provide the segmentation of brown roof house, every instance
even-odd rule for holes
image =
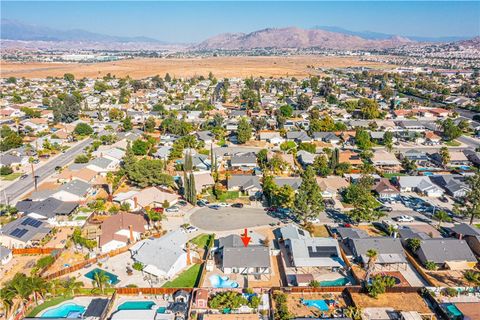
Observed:
[[[122,193],[117,194],[113,200],[121,204],[129,203],[131,210],[135,211],[142,208],[146,208],[163,207],[164,203],[168,202],[168,205],[166,207],[176,204],[178,200],[178,195],[174,193],[167,192],[159,189],[155,187],[150,187],[144,189],[140,191],[130,191]]]
[[[353,151],[349,150],[343,150],[345,151],[340,151],[339,156],[339,163],[348,163],[352,166],[358,166],[363,164],[363,162],[359,154]]]
[[[373,156],[371,160],[373,164],[375,167],[383,172],[387,173],[391,173],[398,172],[402,169],[400,161],[398,160],[394,154],[384,150],[376,150],[373,154]]]
[[[127,213],[119,213],[121,214],[114,215],[110,217],[101,224],[101,235],[99,241],[99,245],[101,249],[102,253],[104,253],[124,247],[131,243],[139,240],[142,233],[146,231],[148,226],[146,221],[142,215]]]
[[[374,191],[378,194],[380,199],[388,199],[396,197],[399,195],[399,190],[387,179],[382,178],[374,187]]]
[[[344,178],[337,176],[328,176],[324,178],[318,177],[317,178],[317,182],[322,192],[322,196],[325,198],[335,198],[340,191],[348,187],[349,186],[349,182]]]

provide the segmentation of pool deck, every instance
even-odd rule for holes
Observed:
[[[78,280],[83,282],[86,288],[93,288],[92,280],[86,277],[85,274],[97,268],[99,268],[110,273],[115,274],[120,282],[113,287],[125,287],[131,284],[135,284],[139,287],[150,287],[152,286],[147,277],[140,271],[134,270],[132,266],[134,262],[131,258],[130,252],[126,252],[110,258],[101,264],[101,266],[97,263],[90,266],[90,267],[79,270],[74,273]],[[161,287],[165,281],[161,281],[153,285],[156,287]],[[133,271],[131,275],[128,275],[126,271],[128,266]]]
[[[158,307],[166,307],[169,305],[169,301],[163,298],[163,295],[147,295],[127,296],[123,296],[119,295],[121,296],[117,296],[117,298],[107,317],[108,318],[110,317],[112,313],[116,312],[118,307],[122,304],[126,302],[137,301],[151,301],[155,303]]]
[[[74,303],[78,305],[84,306],[86,308],[95,297],[91,297],[83,296],[81,297],[75,297],[69,300],[63,301],[62,302],[58,304],[45,309],[38,314],[37,317],[42,317],[43,314],[62,305],[70,303]]]

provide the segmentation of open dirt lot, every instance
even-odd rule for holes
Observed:
[[[149,59],[135,59],[101,63],[42,63],[38,62],[20,63],[1,61],[1,77],[9,77],[44,78],[48,76],[60,77],[67,73],[72,73],[78,78],[87,77],[92,78],[101,77],[109,73],[118,77],[129,76],[133,78],[143,78],[156,75],[163,75],[167,72],[176,77],[188,77],[198,75],[207,75],[211,71],[216,77],[244,77],[253,76],[276,77],[294,76],[300,77],[318,73],[312,69],[307,68],[307,65],[324,68],[347,67],[363,66],[375,68],[390,68],[394,66],[373,62],[360,61],[360,57],[334,57],[312,56],[293,56],[289,57],[221,57],[170,59],[153,58]]]
[[[352,293],[351,296],[354,301],[356,306],[360,308],[381,308],[390,307],[396,310],[404,311],[408,311],[415,310],[421,313],[429,313],[430,310],[424,300],[416,293],[388,293],[380,295],[377,299],[369,297],[368,295],[361,293]]]

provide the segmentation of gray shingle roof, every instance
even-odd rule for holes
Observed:
[[[223,268],[243,268],[266,267],[270,267],[270,259],[269,248],[262,245],[251,244],[247,247],[244,246],[239,235],[232,235],[219,239],[219,248],[221,248],[223,253]],[[255,241],[250,242],[254,243]]]
[[[66,202],[53,198],[48,198],[42,201],[21,201],[16,204],[16,207],[19,212],[22,212],[27,215],[31,213],[39,214],[48,218],[51,218],[58,214],[69,214],[73,211],[78,207],[78,203],[74,202]]]
[[[76,195],[80,197],[84,196],[91,187],[92,186],[88,183],[84,182],[80,180],[73,180],[63,185],[58,189],[66,192]]]
[[[426,259],[426,261],[432,261],[439,264],[443,264],[447,261],[459,261],[476,262],[477,260],[468,245],[464,240],[452,239],[445,239],[441,238],[439,239],[433,239],[423,240],[418,252],[418,254],[424,256]]]
[[[258,176],[244,175],[232,175],[228,180],[228,189],[238,187],[244,190],[255,188],[258,189],[262,189],[262,187]]]
[[[465,236],[479,236],[480,234],[480,229],[477,228],[471,225],[464,223],[460,223],[462,224],[457,224],[453,227],[450,229],[457,234]]]

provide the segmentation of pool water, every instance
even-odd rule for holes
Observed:
[[[155,304],[153,301],[128,301],[126,302],[125,302],[119,306],[118,306],[117,310],[151,310],[152,308]],[[157,312],[160,313],[162,312]]]
[[[95,274],[103,271],[107,276],[111,285],[115,285],[119,283],[120,281],[116,275],[106,271],[99,268],[96,268],[85,274],[85,277],[90,278],[88,279],[94,280],[94,278]]]
[[[157,313],[164,314],[166,311],[166,307],[158,307],[157,312]]]
[[[210,282],[213,288],[238,288],[239,286],[239,284],[235,281],[231,280],[230,281],[228,277],[222,277],[218,275],[213,275],[209,277]]]
[[[45,311],[41,316],[41,318],[80,318],[81,314],[85,313],[86,307],[79,305],[76,304],[72,302],[73,303],[66,303],[59,306],[55,308]]]
[[[314,307],[322,311],[327,311],[330,309],[325,301],[326,300],[303,300],[302,302],[305,306],[310,307]]]
[[[455,316],[455,319],[460,318],[463,316],[462,312],[453,304],[447,304],[446,303],[445,308],[449,314],[450,313],[454,318]]]
[[[320,286],[326,286],[324,287],[331,286],[344,286],[349,283],[349,282],[348,278],[343,277],[335,280],[328,280],[322,281],[320,282]]]

